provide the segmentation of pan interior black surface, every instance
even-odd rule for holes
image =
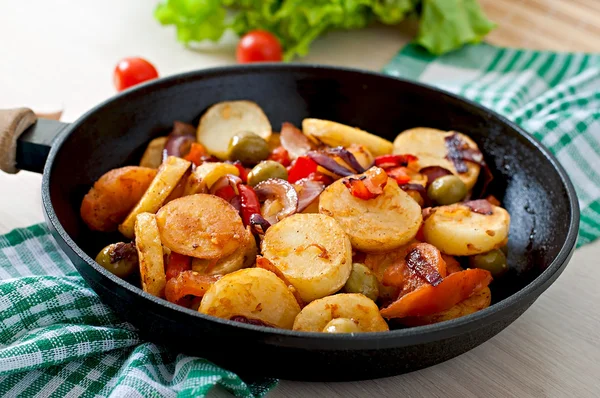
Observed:
[[[379,75],[341,69],[291,66],[268,66],[243,69],[226,69],[192,73],[156,82],[139,88],[106,102],[74,124],[69,135],[51,159],[52,165],[47,169],[51,204],[61,225],[74,242],[93,258],[101,247],[121,237],[90,233],[80,220],[79,209],[82,198],[94,181],[109,169],[136,163],[149,139],[168,132],[174,120],[197,123],[200,116],[208,107],[219,101],[245,99],[257,102],[265,111],[275,130],[285,121],[300,125],[303,118],[310,117],[327,119],[358,127],[391,140],[403,130],[420,126],[459,131],[467,134],[478,143],[495,177],[490,189],[512,216],[508,255],[511,272],[492,286],[494,302],[498,302],[517,292],[541,274],[558,255],[568,239],[573,215],[568,188],[552,163],[534,142],[489,111],[436,90]],[[391,371],[375,370],[363,374],[369,378],[398,373],[439,362],[466,350],[490,337],[511,322],[503,318],[495,320],[498,330],[481,332],[481,336],[465,337],[465,344],[460,351],[445,355],[441,353],[434,359]],[[99,293],[107,280],[80,259],[76,265]],[[533,297],[514,313],[514,319],[534,301]],[[114,307],[118,300],[106,292],[106,300]],[[116,289],[113,295],[131,295],[131,291]],[[282,342],[273,336],[268,344],[276,345]],[[121,315],[136,317],[130,311],[123,309]],[[204,322],[203,327],[212,330],[205,320],[195,317]]]

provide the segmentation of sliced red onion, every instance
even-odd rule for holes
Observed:
[[[296,182],[294,185],[298,188],[298,207],[297,212],[301,212],[309,206],[313,202],[318,198],[325,188],[325,184],[321,182],[312,180],[306,178]]]
[[[293,124],[285,122],[282,126],[280,137],[281,144],[288,153],[291,160],[293,160],[303,155],[312,150],[312,146],[308,138],[297,128]]]
[[[352,171],[343,166],[338,163],[332,158],[321,152],[312,151],[307,153],[307,156],[319,165],[329,171],[342,177],[345,177],[356,174]]]
[[[165,146],[166,151],[168,156],[174,156],[181,157],[186,155],[190,150],[192,143],[197,142],[193,136],[185,135],[170,135],[167,142]]]
[[[170,134],[170,135],[179,136],[183,136],[183,135],[195,137],[196,135],[196,129],[193,125],[186,123],[178,121],[174,121],[173,128]]]
[[[265,234],[267,230],[271,225],[266,219],[259,214],[255,213],[250,216],[250,224],[254,232],[260,235],[264,235]]]
[[[210,193],[214,195],[218,190],[227,186],[231,186],[236,194],[239,195],[238,184],[241,184],[242,182],[241,178],[231,174],[227,174],[219,178],[210,188]]]
[[[465,202],[464,201],[464,205],[466,206],[472,211],[479,214],[486,215],[492,215],[493,213],[492,205],[485,199],[478,199],[480,200],[476,200]]]
[[[400,186],[400,188],[406,192],[407,191],[414,191],[418,193],[422,197],[424,205],[426,208],[429,204],[429,200],[426,189],[422,185],[418,184],[411,183],[407,183]]]
[[[448,150],[448,155],[445,157],[449,160],[452,161],[458,173],[464,173],[468,171],[467,165],[465,164],[465,160],[475,163],[481,166],[485,165],[484,159],[482,154],[479,150],[469,147],[467,143],[463,141],[459,135],[454,133],[445,138],[445,143]]]
[[[446,175],[452,175],[453,173],[447,169],[440,166],[429,166],[419,170],[419,173],[425,175],[427,178],[427,188],[436,179]]]
[[[350,166],[357,174],[365,172],[365,170],[362,166],[357,160],[353,153],[341,146],[333,148],[327,150],[326,152],[337,156]]]
[[[298,208],[298,195],[294,187],[288,182],[282,179],[272,178],[255,185],[254,190],[261,202],[272,201],[279,200],[284,207],[276,214],[265,218],[270,224],[274,224],[282,219],[295,213]]]

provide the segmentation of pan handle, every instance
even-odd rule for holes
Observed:
[[[18,109],[0,110],[0,170],[12,174],[16,173],[22,169],[39,173],[42,172],[53,141],[68,124],[48,119],[38,119],[33,111],[27,108],[16,108]]]

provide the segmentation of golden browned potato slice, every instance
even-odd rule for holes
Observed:
[[[283,219],[268,229],[261,244],[263,256],[274,264],[297,290],[304,301],[308,302],[336,292],[344,285],[350,274],[352,267],[352,255],[350,241],[344,232],[333,218],[320,214],[296,214]]]
[[[142,157],[140,162],[140,166],[152,168],[157,169],[162,164],[163,152],[169,137],[159,137],[152,140],[148,145]]]
[[[136,217],[135,230],[136,239],[135,240],[139,261],[142,289],[151,294],[159,297],[163,297],[166,283],[166,279],[162,246],[156,221],[154,214],[148,213],[141,213]]]
[[[82,202],[80,210],[81,217],[90,229],[105,232],[114,231],[144,194],[157,174],[156,170],[144,167],[128,166],[109,171],[99,179],[85,196]]]
[[[236,166],[232,164],[217,162],[206,162],[197,167],[194,171],[194,175],[196,179],[200,181],[209,189],[218,179],[228,174],[239,176],[239,171]]]
[[[245,242],[247,238],[247,233],[238,212],[226,201],[214,195],[202,194],[196,194],[175,199],[164,206],[157,212],[157,222],[163,244],[171,250],[175,252],[193,257],[207,259],[219,259],[229,255]]]
[[[326,328],[332,320],[341,318],[353,320],[360,332],[376,332],[389,330],[388,325],[379,313],[379,308],[372,300],[361,294],[353,294],[345,293],[326,297],[316,300],[312,302],[302,309],[294,321],[293,329],[298,331],[315,332],[327,332]]]
[[[491,302],[491,290],[487,287],[475,293],[469,298],[459,303],[447,310],[439,313],[421,317],[412,317],[404,318],[400,321],[407,326],[419,326],[442,322],[471,314],[488,307]]]
[[[448,152],[445,141],[445,138],[455,133],[431,128],[413,128],[400,133],[395,139],[393,152],[396,154],[412,154],[418,157],[419,167],[438,166],[445,168],[461,178],[470,191],[477,181],[480,171],[480,166],[471,162],[465,162],[468,169],[467,173],[458,173],[452,161],[446,159]],[[456,133],[470,148],[478,149],[477,144],[470,138],[464,134],[460,133]]]
[[[245,268],[252,266],[256,260],[257,251],[256,242],[248,227],[243,240],[238,248],[231,254],[217,260],[213,260],[193,258],[192,263],[192,270],[204,275],[223,275]]]
[[[130,239],[134,237],[134,226],[137,215],[144,212],[156,213],[176,187],[179,181],[190,167],[191,163],[183,159],[173,156],[169,156],[159,169],[158,172],[148,188],[124,221],[119,226],[119,231],[126,237]]]
[[[208,152],[222,159],[227,159],[229,142],[234,135],[245,132],[251,132],[268,141],[272,131],[271,124],[261,108],[256,103],[249,101],[228,101],[215,104],[210,107],[202,117],[199,124],[197,132],[197,139],[204,145]]]
[[[308,118],[303,120],[302,125],[303,133],[314,141],[321,142],[332,147],[341,146],[348,147],[353,144],[365,146],[373,156],[378,156],[392,153],[393,148],[393,144],[387,140],[359,129],[342,124],[326,120]]]
[[[395,180],[389,178],[382,194],[373,199],[365,200],[353,196],[344,184],[343,180],[339,180],[327,187],[320,197],[319,204],[319,211],[334,218],[348,235],[355,249],[367,252],[378,252],[396,249],[414,238],[422,222],[421,207],[405,192],[399,188]]]
[[[449,255],[462,256],[467,256],[484,253],[504,245],[508,236],[510,223],[510,215],[505,209],[491,205],[492,214],[480,214],[473,211],[464,204],[458,203],[452,205],[436,207],[424,222],[423,233],[425,241],[435,246],[442,252]]]
[[[199,312],[221,318],[228,319],[239,316],[254,320],[258,320],[268,325],[285,329],[291,329],[295,319],[300,311],[298,303],[284,282],[271,272],[260,268],[249,268],[240,270],[226,275],[214,284],[203,297],[199,308]]]

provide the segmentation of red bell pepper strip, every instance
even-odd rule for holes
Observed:
[[[387,174],[390,178],[392,178],[399,184],[397,185],[402,185],[407,183],[411,181],[411,177],[412,176],[408,175],[406,167],[396,167],[394,168],[388,169],[386,170]]]
[[[390,305],[380,311],[381,315],[386,318],[402,318],[416,316],[427,316],[447,310],[462,301],[468,298],[478,291],[488,286],[492,282],[492,277],[489,271],[481,269],[468,269],[463,271],[453,273],[445,277],[441,283],[435,287],[429,284],[423,284],[415,290],[401,297]]]
[[[386,169],[389,168],[401,166],[405,167],[411,162],[418,160],[416,156],[408,154],[398,154],[396,155],[384,155],[376,157],[374,161],[376,166]]]
[[[198,166],[203,163],[203,158],[206,154],[206,151],[203,145],[199,143],[192,143],[191,146],[189,153],[183,158],[193,163],[197,166]]]
[[[241,215],[245,226],[250,225],[250,217],[255,213],[261,214],[260,202],[257,195],[253,189],[249,186],[243,184],[239,184],[238,189],[240,194],[241,204]]]
[[[239,173],[239,176],[245,184],[248,180],[248,170],[244,167],[240,161],[236,161],[232,164],[238,169]]]
[[[297,158],[293,165],[291,167],[288,172],[288,182],[292,183],[292,184],[303,178],[307,177],[312,173],[317,172],[317,163],[313,161],[313,160],[306,156],[302,156]]]
[[[228,202],[232,202],[230,201],[237,195],[233,187],[229,185],[224,187],[217,190],[214,194],[214,195],[219,197],[223,199]]]
[[[167,281],[175,277],[184,271],[191,269],[191,257],[174,252],[171,252],[168,262],[166,265],[166,277]]]
[[[178,303],[180,299],[186,296],[191,295],[198,297],[202,297],[215,282],[220,279],[220,276],[213,276],[203,275],[189,270],[180,273],[175,277],[167,281],[165,288],[165,297],[169,302]]]
[[[291,160],[288,152],[283,146],[279,146],[272,151],[268,158],[270,160],[276,161],[283,165],[284,167],[288,167],[291,163]]]

